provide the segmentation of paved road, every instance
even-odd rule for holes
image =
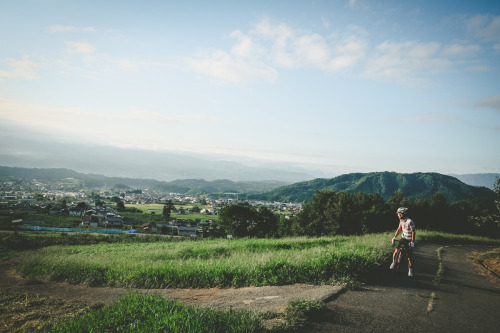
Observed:
[[[393,274],[389,271],[380,274],[377,280],[355,291],[347,291],[327,304],[327,312],[313,324],[305,328],[303,332],[477,332],[500,332],[500,325],[498,321],[500,314],[500,290],[496,282],[486,275],[482,274],[476,265],[466,259],[466,254],[476,250],[489,250],[489,247],[467,246],[444,246],[442,254],[442,262],[444,266],[444,275],[439,285],[433,282],[439,266],[439,262],[436,251],[439,245],[422,245],[414,250],[415,257],[414,278],[408,278],[405,273]],[[431,302],[432,310],[428,311]]]

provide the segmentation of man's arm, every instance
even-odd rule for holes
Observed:
[[[392,244],[395,244],[396,238],[401,231],[402,229],[401,225],[400,224],[393,239],[392,240]]]
[[[395,234],[394,239],[397,238],[397,237],[401,231],[402,230],[402,226],[400,224]]]

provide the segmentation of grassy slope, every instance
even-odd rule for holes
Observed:
[[[356,237],[265,239],[213,240],[186,242],[161,242],[141,244],[99,244],[88,246],[57,246],[45,248],[23,261],[18,268],[19,272],[26,277],[47,278],[58,281],[67,281],[77,284],[140,287],[144,288],[187,287],[198,287],[231,286],[238,287],[252,285],[279,285],[295,283],[333,283],[340,280],[354,279],[387,260],[387,255],[391,250],[386,233]]]
[[[46,278],[59,281],[97,286],[123,286],[145,288],[187,288],[232,287],[293,284],[298,283],[322,284],[356,280],[388,261],[392,250],[390,243],[391,234],[385,233],[361,236],[317,238],[257,239],[241,239],[229,241],[223,239],[198,241],[110,244],[104,243],[93,245],[65,246],[56,246],[44,248],[31,257],[26,259],[19,265],[18,270],[23,276],[33,278]],[[490,240],[479,237],[462,236],[420,231],[418,241],[435,240],[442,242],[492,242],[498,244],[499,240]]]

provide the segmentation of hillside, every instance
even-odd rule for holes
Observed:
[[[280,187],[260,195],[253,195],[252,198],[269,201],[294,202],[310,201],[318,190],[328,189],[336,192],[343,191],[352,193],[363,192],[369,194],[374,194],[379,193],[385,201],[392,196],[397,190],[401,190],[404,195],[412,200],[419,198],[427,198],[440,191],[446,198],[449,203],[452,203],[464,200],[478,198],[495,198],[495,193],[490,189],[483,187],[477,187],[468,185],[453,177],[435,173],[420,173],[404,174],[393,172],[374,172],[372,173],[354,173],[342,175],[331,179],[316,179],[309,181],[296,183],[291,185]]]
[[[124,189],[142,189],[146,188],[169,192],[180,193],[184,194],[195,191],[198,194],[207,194],[231,192],[244,193],[261,193],[287,184],[286,182],[276,181],[242,181],[220,180],[207,181],[200,179],[191,179],[177,180],[169,182],[149,179],[140,179],[116,177],[110,177],[94,174],[86,174],[63,168],[55,169],[33,168],[24,168],[0,166],[0,179],[15,178],[26,180],[36,179],[40,181],[56,181],[71,178],[79,180],[83,183],[83,186],[90,188],[109,188],[118,187]]]

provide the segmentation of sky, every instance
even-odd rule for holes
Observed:
[[[311,169],[334,173],[385,171],[407,172],[474,173],[500,173],[500,1],[407,1],[401,0],[259,1],[145,1],[0,0],[0,127],[5,134],[0,146],[20,137],[46,142],[52,141],[203,154],[221,159],[247,162],[288,163]]]

